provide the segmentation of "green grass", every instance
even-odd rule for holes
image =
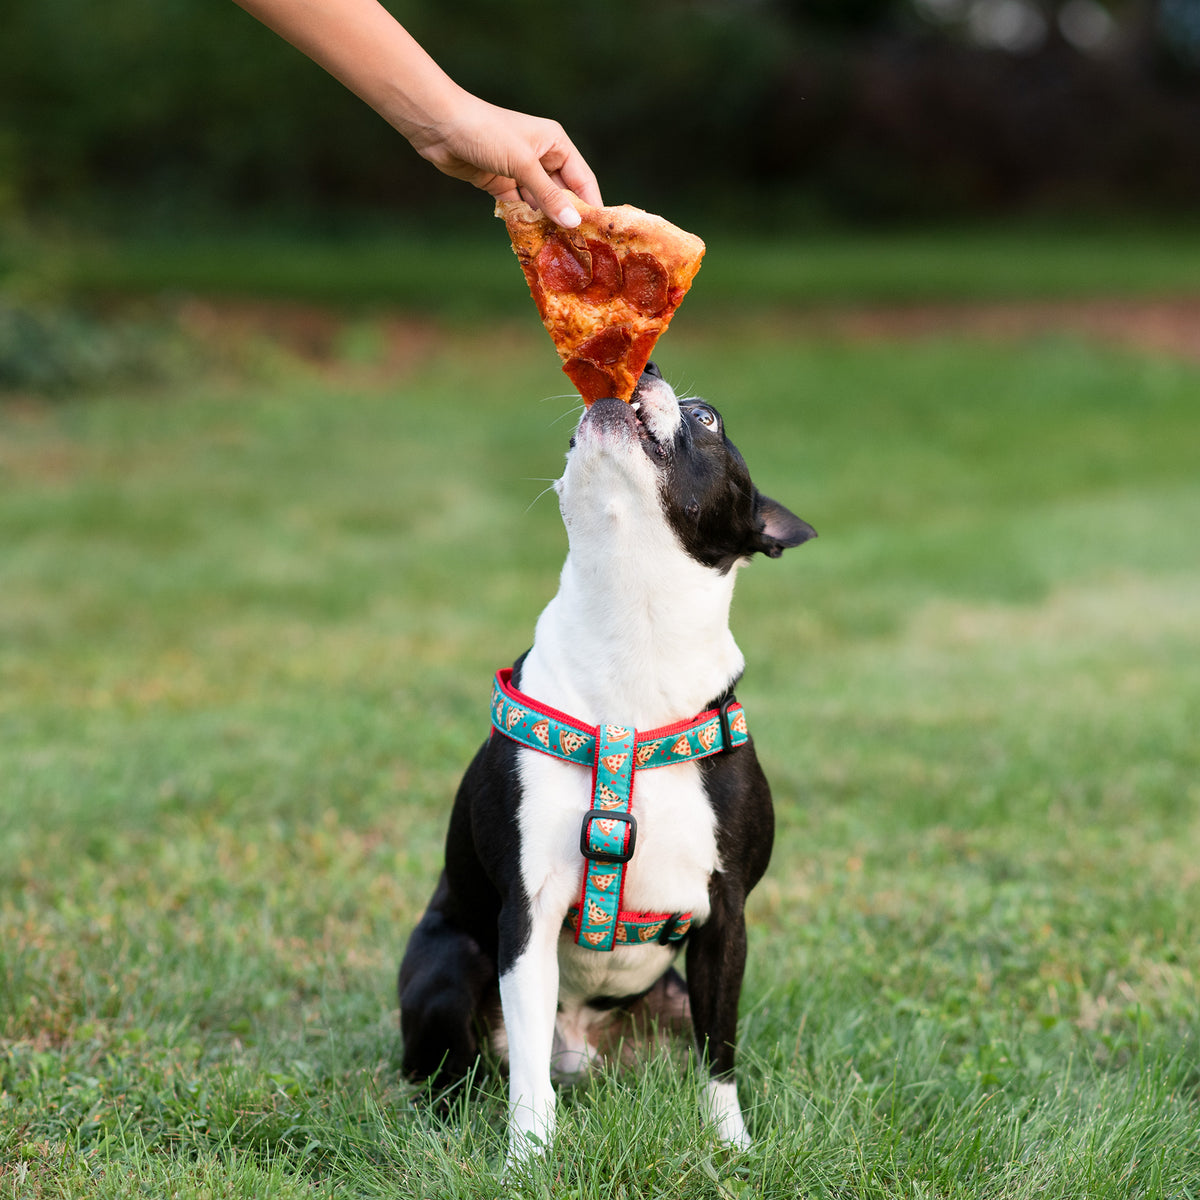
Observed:
[[[1056,298],[1118,294],[1195,294],[1200,273],[1200,227],[1135,228],[1016,225],[952,230],[856,232],[814,229],[768,239],[745,236],[718,226],[695,228],[708,244],[707,259],[688,301],[688,313],[780,305],[808,306],[833,302]],[[502,227],[482,206],[478,226],[470,233],[350,234],[322,241],[263,234],[219,235],[185,238],[0,237],[0,273],[82,298],[185,294],[264,297],[362,307],[383,304],[463,318],[506,312],[524,316],[528,304]]]
[[[1048,337],[1012,348],[945,341],[871,347],[701,326],[674,330],[660,360],[668,374],[719,403],[761,486],[818,526],[819,541],[742,576],[733,621],[750,666],[742,694],[776,795],[780,828],[772,868],[751,902],[751,964],[742,1003],[742,1094],[756,1146],[740,1157],[718,1149],[697,1122],[694,1074],[662,1061],[560,1098],[560,1134],[549,1157],[511,1185],[515,1195],[570,1197],[1193,1197],[1199,1180],[1200,718],[1200,369]],[[462,767],[485,730],[489,672],[524,648],[560,565],[564,539],[544,481],[559,471],[571,407],[539,329],[445,333],[391,384],[278,367],[269,379],[0,408],[0,1197],[496,1196],[503,1148],[503,1085],[487,1075],[473,1104],[438,1123],[399,1081],[393,978],[405,937],[435,881],[448,803]]]

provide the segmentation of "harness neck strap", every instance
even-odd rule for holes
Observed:
[[[581,722],[522,693],[511,684],[512,668],[497,671],[493,686],[491,711],[492,725],[500,733],[537,751],[588,767],[596,761],[598,739],[603,728],[622,729],[633,734],[633,765],[638,769],[652,769],[712,755],[741,746],[749,740],[744,709],[730,694],[717,706],[693,718],[647,731],[637,731],[625,726],[594,726]]]

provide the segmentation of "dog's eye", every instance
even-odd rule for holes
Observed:
[[[691,411],[691,415],[703,425],[707,428],[714,430],[718,428],[719,420],[715,412],[711,409],[704,406],[695,406]]]

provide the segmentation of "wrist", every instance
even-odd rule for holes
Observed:
[[[451,132],[465,123],[476,99],[435,67],[437,74],[424,77],[417,86],[411,78],[389,82],[379,103],[374,106],[381,116],[410,142],[418,152],[424,154],[431,149],[450,140]]]

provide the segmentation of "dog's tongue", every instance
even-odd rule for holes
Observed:
[[[498,202],[495,213],[503,218],[537,308],[562,360],[563,369],[588,405],[603,396],[629,401],[655,345],[691,285],[705,251],[704,242],[657,216],[629,206],[593,207],[571,197],[582,219],[579,227],[568,232],[523,202]]]

